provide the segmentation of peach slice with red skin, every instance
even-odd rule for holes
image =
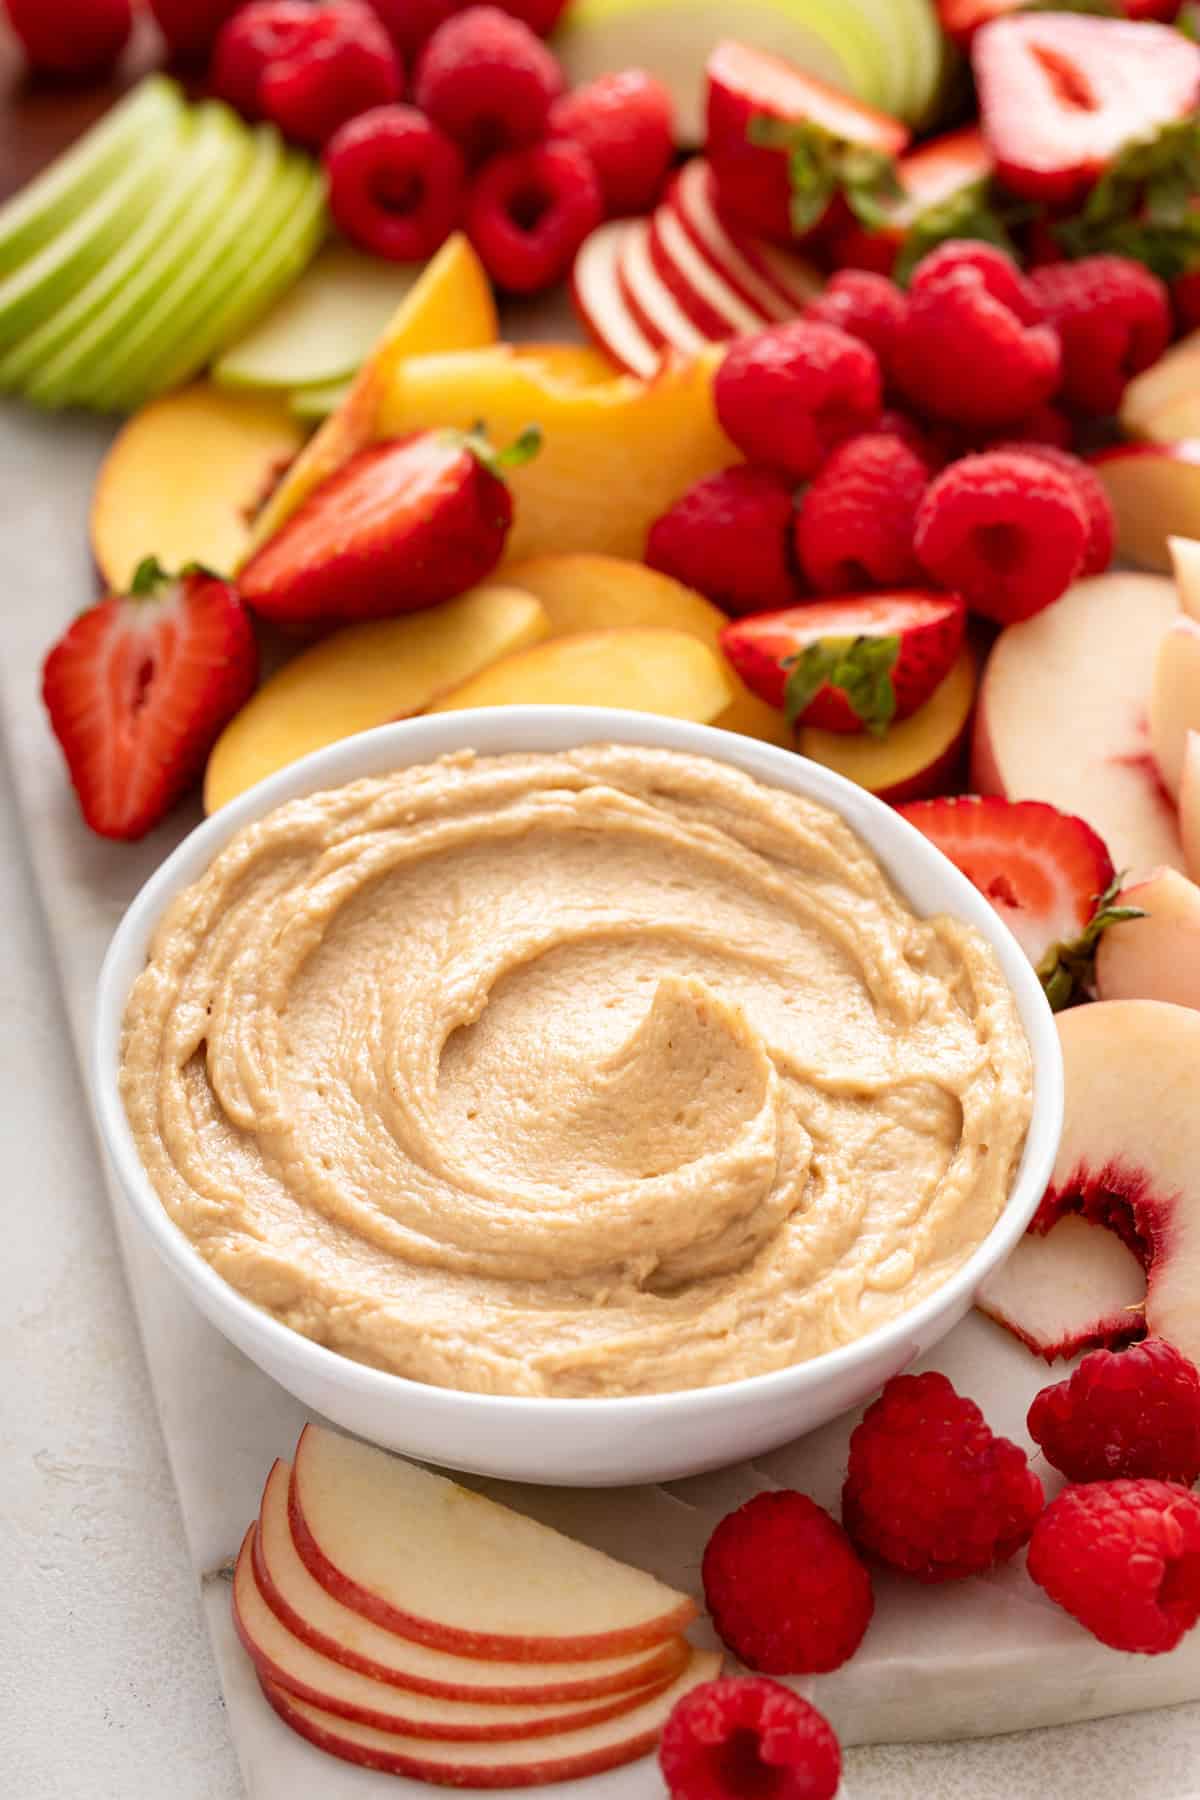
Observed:
[[[1200,539],[1172,535],[1168,540],[1168,545],[1180,606],[1185,615],[1200,622]]]
[[[1014,1334],[1036,1355],[1049,1363],[1093,1348],[1118,1346],[1140,1335],[1144,1329],[1145,1275],[1139,1260],[1115,1232],[1071,1213],[1058,1219],[1045,1235],[1026,1234],[1007,1261],[987,1278],[975,1300],[978,1309]]]
[[[1183,615],[1174,622],[1159,644],[1149,699],[1148,724],[1152,752],[1160,775],[1169,793],[1178,801],[1189,732],[1200,727],[1200,622]]]
[[[1173,535],[1200,536],[1200,438],[1166,444],[1123,444],[1097,452],[1088,460],[1103,481],[1115,512],[1118,554],[1142,567],[1168,573],[1172,566],[1168,540]]]
[[[1193,879],[1200,881],[1200,731],[1189,732],[1185,750],[1181,777],[1179,807],[1180,830],[1186,866]]]
[[[1140,909],[1144,917],[1115,923],[1105,928],[1098,945],[1094,964],[1096,991],[1101,1000],[1139,999],[1168,1001],[1200,1009],[1200,886],[1172,868],[1162,868],[1119,893],[1115,905]]]

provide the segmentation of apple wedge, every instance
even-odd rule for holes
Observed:
[[[1200,730],[1200,622],[1185,616],[1176,619],[1160,641],[1150,690],[1148,720],[1151,749],[1159,774],[1172,797],[1178,800],[1189,731]]]
[[[549,631],[545,611],[532,595],[511,586],[485,585],[426,611],[341,629],[289,661],[255,693],[224,730],[210,753],[204,780],[204,807],[209,814],[249,787],[314,750],[380,724],[425,710],[437,697],[479,673],[490,664],[539,641]]]
[[[1077,1355],[1085,1350],[1118,1346],[1143,1333],[1146,1279],[1141,1263],[1115,1232],[1070,1213],[1057,1220],[1046,1235],[1026,1234],[1007,1261],[987,1277],[976,1298],[976,1307],[1021,1340],[1033,1353],[1048,1362]]]
[[[803,726],[796,734],[796,749],[892,804],[928,797],[957,786],[976,687],[975,658],[965,646],[953,668],[923,706],[902,722],[892,725],[884,737],[843,734]]]
[[[718,1676],[721,1658],[713,1653],[697,1653],[674,1683],[655,1698],[616,1719],[584,1729],[522,1742],[461,1744],[453,1747],[356,1724],[294,1697],[270,1682],[261,1683],[267,1700],[287,1725],[315,1746],[350,1763],[435,1784],[460,1788],[505,1789],[576,1780],[627,1764],[652,1751],[673,1708],[692,1689]]]
[[[1186,744],[1181,778],[1179,804],[1179,825],[1185,865],[1191,877],[1200,882],[1200,732],[1190,732]]]
[[[1094,961],[1097,996],[1103,1000],[1138,999],[1169,1001],[1200,1009],[1200,887],[1173,868],[1164,868],[1122,890],[1116,904],[1140,909],[1146,916],[1110,925],[1101,936]]]
[[[734,696],[733,683],[717,655],[696,637],[669,628],[629,627],[576,634],[543,643],[499,661],[442,697],[428,711],[439,712],[505,705],[558,704],[621,708],[710,724],[729,708]]]
[[[1102,480],[1112,503],[1117,525],[1118,554],[1144,568],[1168,573],[1173,568],[1167,539],[1172,535],[1200,536],[1200,438],[1166,444],[1124,444],[1095,453],[1088,460]]]
[[[90,517],[91,549],[104,581],[115,591],[125,591],[138,564],[151,553],[170,571],[196,561],[222,575],[234,571],[249,540],[249,520],[302,445],[303,430],[281,402],[261,396],[227,394],[201,382],[153,401],[123,426],[104,459],[93,495]],[[197,445],[203,445],[203,479],[197,479]]]
[[[771,316],[755,305],[749,304],[696,247],[671,207],[661,204],[650,219],[649,255],[657,274],[693,323],[711,340],[718,341],[738,334],[763,330]]]
[[[633,225],[630,220],[617,220],[601,226],[590,234],[576,255],[571,276],[571,298],[584,328],[599,346],[625,371],[640,379],[649,379],[657,372],[662,360],[661,347],[647,336],[634,317],[623,292],[619,271],[622,246]]]
[[[1171,560],[1180,606],[1188,617],[1200,621],[1200,540],[1178,536],[1168,538],[1168,550]]]
[[[264,1489],[252,1550],[257,1587],[273,1613],[295,1637],[334,1662],[396,1688],[444,1699],[527,1705],[551,1701],[586,1702],[668,1683],[680,1674],[690,1654],[690,1645],[677,1635],[646,1651],[575,1662],[505,1662],[461,1656],[398,1635],[336,1600],[310,1573],[295,1548],[288,1516],[291,1464],[276,1461]]]
[[[765,319],[778,322],[793,316],[796,308],[792,300],[772,284],[752,262],[739,242],[720,219],[712,202],[710,169],[702,158],[693,158],[685,165],[668,190],[667,203],[695,248],[746,303]],[[814,277],[814,292],[818,283]]]
[[[651,252],[651,226],[647,220],[633,220],[622,240],[618,261],[618,277],[622,294],[637,326],[650,341],[662,349],[674,350],[684,356],[694,356],[713,340],[711,335],[692,320],[663,280],[655,266]],[[731,334],[723,331],[717,334],[722,338]]]
[[[1112,572],[1074,585],[1059,601],[1032,619],[1005,629],[994,644],[981,684],[972,751],[972,786],[979,792],[1047,802],[1084,819],[1105,840],[1117,869],[1139,876],[1160,865],[1184,866],[1175,810],[1160,781],[1150,751],[1146,714],[1159,642],[1179,615],[1174,585],[1158,576]]]
[[[257,1584],[253,1547],[257,1528],[252,1525],[246,1534],[235,1567],[232,1604],[235,1630],[261,1678],[342,1718],[387,1731],[443,1741],[480,1742],[528,1739],[588,1728],[636,1709],[672,1683],[669,1674],[649,1686],[591,1700],[502,1703],[431,1696],[401,1689],[379,1681],[324,1655],[293,1634],[272,1611]]]
[[[346,1605],[403,1636],[463,1655],[519,1661],[581,1660],[649,1648],[677,1635],[697,1615],[696,1603],[653,1578],[456,1485],[449,1480],[320,1426],[308,1425],[298,1442],[289,1491],[289,1516],[296,1548],[316,1580]]]

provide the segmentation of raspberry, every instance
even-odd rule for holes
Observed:
[[[465,166],[457,146],[415,108],[395,105],[370,109],[342,126],[327,146],[324,155],[332,219],[344,236],[371,254],[399,261],[421,261],[437,250],[460,220],[465,192]]]
[[[1086,413],[1106,415],[1117,411],[1128,380],[1158,360],[1170,340],[1172,327],[1170,302],[1166,286],[1142,264],[1116,255],[1098,255],[1071,262],[1062,262],[1035,270],[1028,279],[1049,320],[1057,330],[1062,346],[1062,392],[1071,405]]]
[[[1112,504],[1104,484],[1089,465],[1067,451],[1043,442],[1018,441],[994,445],[997,450],[1015,451],[1063,472],[1072,483],[1085,516],[1087,535],[1079,576],[1090,576],[1104,572],[1110,565],[1115,551],[1116,523]]]
[[[1200,1373],[1188,1358],[1162,1339],[1152,1337],[1123,1351],[1098,1350],[1086,1356],[1070,1378],[1040,1390],[1028,1412],[1028,1429],[1050,1462],[1073,1482],[1089,1482],[1121,1477],[1149,1477],[1190,1486],[1200,1477]]]
[[[149,0],[150,8],[171,56],[187,59],[202,57],[209,53],[220,29],[239,4],[239,0]]]
[[[717,1633],[746,1666],[772,1675],[826,1673],[840,1666],[856,1652],[870,1622],[874,1604],[870,1576],[840,1525],[808,1496],[792,1491],[761,1492],[718,1524],[705,1548],[702,1569],[705,1596]]]
[[[442,23],[461,9],[461,0],[368,0],[407,66],[412,66],[428,39]]]
[[[814,475],[832,448],[873,426],[880,413],[882,381],[877,357],[867,345],[835,327],[800,319],[737,340],[727,353],[715,377],[714,396],[720,424],[749,461],[770,465],[801,481]]]
[[[899,408],[887,407],[881,413],[878,420],[867,435],[881,435],[897,438],[919,457],[931,472],[938,470],[951,458],[947,446],[943,441],[947,434],[947,427],[930,431],[925,429]]]
[[[545,134],[550,108],[563,89],[563,75],[556,60],[529,28],[496,6],[470,6],[438,28],[424,50],[416,74],[415,103],[462,147],[470,160],[477,162],[496,153],[536,143]]]
[[[247,7],[232,17],[219,35],[214,56],[213,89],[250,117],[268,117],[290,140],[319,149],[344,122],[371,107],[395,101],[401,92],[404,76],[389,38],[365,0],[332,0],[314,7],[267,0],[267,4]]]
[[[251,121],[262,116],[259,94],[261,78],[269,63],[292,52],[312,23],[312,9],[307,0],[254,0],[239,9],[221,29],[216,40],[210,72],[210,84],[214,93]]]
[[[795,509],[792,485],[787,478],[769,469],[736,465],[697,483],[650,527],[644,561],[706,595],[733,616],[793,605],[801,596],[789,557]]]
[[[848,269],[835,273],[820,294],[804,308],[802,317],[835,326],[865,343],[875,352],[884,375],[888,374],[893,345],[906,313],[906,301],[900,290],[885,276],[865,271]]]
[[[497,0],[503,10],[522,22],[540,37],[546,37],[553,31],[566,7],[568,0]]]
[[[953,463],[932,481],[918,509],[914,545],[918,559],[937,585],[962,594],[970,609],[1003,625],[1033,616],[1060,596],[1081,571],[1088,540],[1088,521],[1072,478],[1022,450],[985,452]]]
[[[674,156],[674,104],[669,90],[653,76],[637,68],[603,76],[554,102],[549,119],[550,136],[574,141],[589,155],[601,184],[609,216],[649,212],[655,205]]]
[[[980,427],[996,427],[1017,421],[1054,396],[1060,380],[1061,352],[1056,331],[1039,321],[1040,310],[1027,282],[1005,256],[986,245],[948,242],[924,258],[914,273],[905,318],[895,337],[889,371],[898,388],[922,411],[951,422]]]
[[[107,73],[119,59],[131,32],[133,19],[131,0],[7,0],[7,16],[31,66],[38,71],[66,77],[95,76]]]
[[[998,447],[1001,441],[1009,446],[1034,444],[1069,451],[1073,442],[1073,433],[1070,421],[1064,413],[1051,403],[1045,402],[1028,414],[992,436],[985,434],[976,437],[974,442],[963,444],[960,454]]]
[[[958,1395],[949,1380],[939,1372],[890,1379],[851,1436],[848,1474],[843,1491],[843,1520],[852,1540],[884,1562],[929,1584],[984,1572],[1009,1558],[1028,1538],[1044,1502],[1041,1484],[1018,1446],[992,1433],[975,1403]]]
[[[561,140],[495,157],[477,176],[469,198],[466,229],[491,278],[511,293],[537,293],[565,276],[581,243],[602,220],[603,203],[599,184],[587,156],[575,145]]]
[[[776,1800],[835,1800],[841,1776],[841,1751],[837,1737],[821,1713],[789,1689],[772,1680],[733,1677],[714,1680],[697,1687],[677,1703],[664,1727],[659,1750],[660,1768],[672,1800],[746,1800],[754,1794]]]
[[[1176,1483],[1123,1479],[1066,1488],[1043,1513],[1034,1530],[1028,1554],[1028,1572],[1047,1594],[1103,1643],[1115,1649],[1152,1654],[1169,1652],[1200,1619],[1200,1498]]]
[[[921,457],[895,436],[867,433],[836,449],[806,492],[796,523],[796,549],[804,574],[818,591],[841,594],[875,586],[904,586],[919,578],[919,569],[912,545],[917,510],[929,480],[929,469]]]

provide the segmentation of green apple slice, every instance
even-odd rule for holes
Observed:
[[[211,102],[194,110],[190,133],[168,183],[123,247],[71,301],[0,360],[0,387],[22,386],[27,397],[44,406],[69,405],[82,372],[98,367],[184,261],[193,258],[205,227],[204,196],[233,192],[252,153],[249,134],[228,108]]]
[[[289,409],[300,420],[317,422],[322,420],[338,409],[348,396],[351,382],[336,381],[297,388],[291,392],[288,398]]]
[[[169,181],[180,148],[188,134],[183,108],[144,135],[138,153],[91,202],[72,217],[67,227],[0,282],[0,350],[6,349],[72,298],[120,248]]]
[[[844,0],[728,0],[576,0],[555,43],[572,85],[592,80],[599,74],[632,66],[647,68],[666,84],[675,98],[679,133],[685,144],[696,145],[704,138],[705,63],[718,40],[732,36],[790,60],[807,73],[875,107],[887,110],[894,79],[883,38]]]
[[[163,123],[181,114],[182,98],[177,85],[161,76],[148,77],[40,175],[0,209],[0,276],[5,276],[60,233],[63,227],[87,202],[101,193]]]
[[[251,331],[223,353],[212,369],[215,381],[230,388],[291,389],[341,383],[356,371],[420,275],[423,264],[397,264],[368,256],[340,243],[327,244],[293,288]]]

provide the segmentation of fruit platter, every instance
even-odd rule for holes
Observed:
[[[1159,1731],[1158,1800],[1194,1798],[1200,1667],[1200,10],[1189,0],[1052,8],[1009,0],[36,0],[0,0],[0,531],[20,608],[6,607],[0,718],[243,1779],[251,1799],[381,1800],[453,1787],[585,1800],[903,1800],[921,1794],[1126,1794],[1117,1763]]]

